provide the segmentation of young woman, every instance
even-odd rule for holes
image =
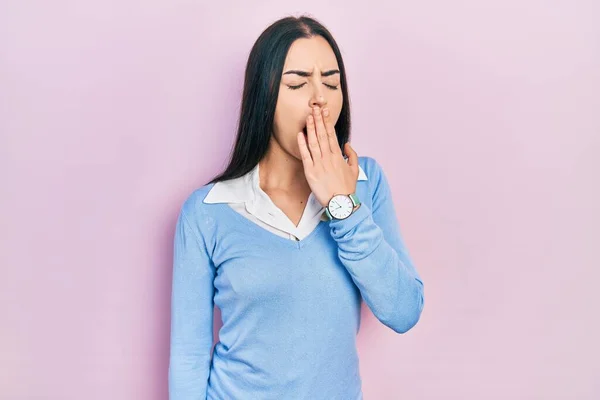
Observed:
[[[354,400],[363,399],[356,345],[362,299],[380,322],[402,334],[418,323],[424,302],[423,283],[410,258],[400,233],[388,182],[380,165],[373,157],[358,156],[348,142],[350,134],[350,105],[343,61],[338,46],[328,30],[314,19],[287,17],[269,26],[254,44],[247,63],[239,126],[231,160],[224,172],[188,196],[180,211],[175,233],[169,377],[170,400],[212,399],[225,400],[267,399]],[[213,308],[216,303],[221,311],[223,325],[213,352]]]

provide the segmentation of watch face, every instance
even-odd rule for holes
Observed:
[[[329,212],[334,218],[339,219],[344,219],[351,215],[354,205],[350,197],[346,195],[335,195],[330,201],[328,205]]]

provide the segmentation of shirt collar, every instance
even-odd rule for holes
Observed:
[[[249,203],[260,197],[259,188],[260,190],[259,179],[259,163],[253,169],[246,174],[238,178],[216,182],[203,201],[205,203]],[[357,181],[369,180],[362,168],[359,164],[359,174]]]

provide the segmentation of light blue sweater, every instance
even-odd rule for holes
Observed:
[[[226,204],[202,203],[213,184],[206,185],[194,191],[183,204],[176,224],[172,289],[169,379],[169,400],[282,400],[362,400],[361,381],[355,338],[360,325],[360,307],[362,298],[378,320],[398,333],[405,333],[418,322],[424,303],[423,283],[411,260],[402,239],[388,182],[382,169],[374,158],[362,156],[358,161],[370,179],[357,182],[357,194],[363,205],[346,220],[323,221],[303,240],[293,241],[268,231],[238,213]],[[214,304],[221,310],[223,324],[212,356]]]

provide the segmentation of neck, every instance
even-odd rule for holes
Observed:
[[[306,179],[302,160],[295,157],[282,149],[272,137],[270,142],[269,149],[264,157],[259,163],[259,178],[261,187],[266,193],[276,191],[282,192],[299,193],[310,192],[310,188]]]

